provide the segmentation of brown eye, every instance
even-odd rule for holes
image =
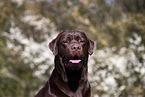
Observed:
[[[69,41],[63,41],[64,45],[65,44],[69,43]]]
[[[80,43],[85,43],[85,41],[83,40],[79,40]]]

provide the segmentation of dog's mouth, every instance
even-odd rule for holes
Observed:
[[[83,64],[83,61],[82,56],[78,56],[76,55],[74,56],[69,57],[71,58],[66,58],[69,60],[65,60],[68,62],[65,63],[65,67],[71,70],[80,70]]]
[[[80,60],[69,60],[70,63],[80,63],[82,61]]]
[[[77,64],[81,62],[81,58],[80,60],[76,54],[73,58],[74,59],[69,60],[70,63]]]

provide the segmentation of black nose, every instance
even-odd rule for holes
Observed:
[[[82,48],[78,45],[73,45],[71,48],[72,51],[80,50]]]

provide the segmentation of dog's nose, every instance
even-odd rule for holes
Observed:
[[[71,48],[72,51],[76,51],[81,49],[82,48],[78,45],[73,45]]]

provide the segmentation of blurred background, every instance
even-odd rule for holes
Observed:
[[[92,97],[145,97],[145,0],[0,0],[0,97],[33,97],[44,85],[48,79],[53,69],[53,59],[54,57],[48,47],[49,42],[62,30],[84,30],[90,39],[96,42],[96,47],[93,55],[89,59],[89,69],[88,78],[91,85]]]

